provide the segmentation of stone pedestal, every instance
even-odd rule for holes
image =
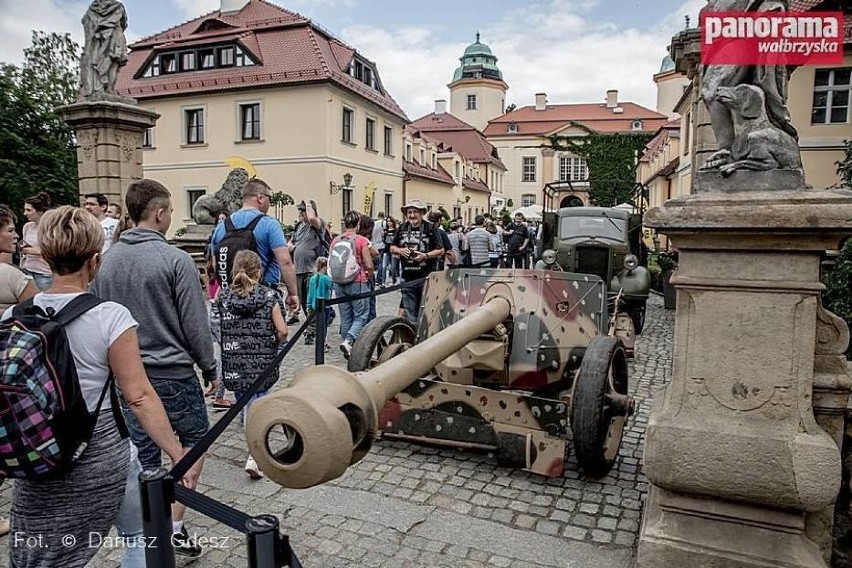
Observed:
[[[153,127],[160,116],[156,113],[125,102],[102,101],[83,101],[56,108],[57,114],[75,130],[77,145],[79,189],[81,195],[92,193],[102,193],[110,200],[123,204],[127,188],[131,181],[143,177],[142,141],[145,129]]]
[[[852,192],[787,191],[698,194],[674,200],[647,213],[646,224],[667,235],[680,254],[679,268],[671,281],[678,290],[672,380],[665,390],[657,393],[646,433],[645,472],[652,484],[643,520],[637,558],[640,567],[827,567],[826,544],[831,540],[831,507],[837,497],[841,475],[838,416],[849,395],[849,376],[838,358],[849,339],[846,324],[820,307],[820,258],[852,231]],[[821,417],[815,419],[815,397]]]
[[[191,255],[201,274],[206,276],[206,254],[205,247],[211,234],[215,227],[214,225],[199,225],[194,224],[186,226],[186,232],[180,236],[173,239],[171,243]]]

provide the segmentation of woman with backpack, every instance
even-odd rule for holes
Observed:
[[[241,250],[234,257],[231,284],[227,291],[221,291],[216,303],[220,317],[222,370],[226,389],[234,391],[237,400],[241,399],[262,372],[277,356],[280,344],[288,336],[288,330],[276,291],[261,284],[261,261],[257,254],[249,250]],[[262,475],[254,459],[249,455],[244,468],[251,479],[260,479]],[[279,378],[277,367],[255,396],[252,401],[266,394]],[[243,410],[243,420],[250,406],[251,402]]]
[[[344,218],[344,232],[333,240],[329,257],[329,273],[333,283],[335,297],[341,299],[370,292],[369,282],[373,269],[370,241],[357,233],[361,215],[356,211],[349,211]],[[339,306],[340,318],[340,334],[343,340],[339,347],[347,360],[351,353],[352,346],[369,317],[370,305],[369,297],[340,302]]]
[[[52,286],[29,301],[4,312],[0,326],[0,349],[7,350],[11,343],[36,336],[22,328],[22,322],[58,321],[65,332],[71,360],[48,360],[46,355],[24,362],[31,349],[20,349],[21,357],[12,356],[0,362],[0,382],[17,394],[0,400],[0,417],[6,432],[0,436],[0,452],[6,444],[23,449],[14,466],[8,459],[0,460],[0,470],[16,477],[12,498],[11,528],[22,539],[38,537],[41,547],[10,546],[10,565],[20,567],[84,566],[99,549],[89,545],[90,534],[106,536],[116,520],[126,489],[131,458],[128,439],[122,438],[109,392],[113,377],[134,416],[156,444],[176,462],[186,453],[174,434],[159,398],[149,383],[141,361],[135,322],[127,308],[113,302],[103,302],[86,293],[99,265],[105,233],[95,216],[82,209],[66,206],[46,212],[39,225],[40,252],[52,270]],[[73,387],[82,394],[74,408],[91,418],[64,424],[63,439],[54,438],[63,455],[79,455],[75,460],[63,459],[58,466],[42,458],[34,459],[34,448],[26,448],[27,435],[44,435],[61,424],[50,419],[39,423],[31,420],[47,417],[34,415],[38,406],[27,402],[59,387],[64,394],[72,392],[67,382],[77,380]],[[198,475],[197,464],[182,479],[183,485],[194,488]],[[11,423],[21,424],[28,419],[37,426],[23,433]],[[24,367],[34,380],[18,385]],[[51,382],[48,369],[59,368],[56,382]],[[81,442],[70,447],[62,440],[74,437]],[[42,319],[31,314],[30,309],[42,314]],[[32,470],[24,471],[24,463],[31,464]],[[40,456],[55,449],[47,447]]]

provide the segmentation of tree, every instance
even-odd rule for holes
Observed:
[[[20,212],[25,198],[43,190],[50,194],[55,204],[78,204],[77,157],[73,130],[58,118],[53,109],[57,106],[72,103],[77,95],[79,68],[78,54],[81,48],[67,34],[49,34],[33,31],[32,45],[24,50],[25,61],[20,66],[0,62],[0,193],[2,200]]]
[[[555,135],[550,137],[550,148],[557,151],[567,151],[586,159],[588,171],[590,196],[592,202],[601,206],[613,206],[629,201],[633,198],[636,157],[653,136],[646,133],[598,133],[580,124],[574,125],[585,130],[589,134],[581,137],[570,137]]]
[[[837,173],[840,179],[840,187],[852,188],[852,140],[844,140],[844,157],[842,160],[835,162],[837,169]]]

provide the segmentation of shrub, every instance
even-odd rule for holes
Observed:
[[[825,287],[822,297],[825,308],[844,320],[848,325],[852,326],[852,238],[846,240],[835,265],[823,275],[822,281]],[[852,359],[852,347],[847,347],[846,357]]]

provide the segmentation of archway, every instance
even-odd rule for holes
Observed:
[[[569,195],[562,199],[560,203],[560,207],[581,207],[585,205],[581,198],[575,195]]]

